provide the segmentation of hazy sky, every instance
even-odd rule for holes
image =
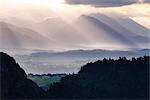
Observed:
[[[47,33],[44,31],[35,30],[36,31],[41,34],[51,39],[58,40],[53,42],[55,43],[47,42],[55,45],[56,42],[56,45],[61,48],[56,48],[60,50],[81,49],[90,49],[101,48],[112,49],[129,48],[127,47],[129,46],[125,47],[121,44],[119,45],[120,42],[115,37],[112,41],[116,43],[115,45],[110,43],[101,43],[99,40],[103,39],[107,41],[110,41],[109,37],[105,37],[100,36],[100,38],[96,38],[99,37],[95,35],[92,35],[96,33],[96,31],[91,31],[91,29],[79,29],[78,25],[71,25],[70,22],[76,20],[79,16],[84,15],[82,14],[87,15],[93,13],[101,13],[109,16],[110,17],[117,17],[117,19],[119,15],[120,18],[125,17],[133,19],[133,20],[142,25],[150,29],[150,0],[0,0],[0,21],[8,22],[12,24],[16,24],[16,22],[18,26],[29,26],[23,24],[28,24],[32,23],[31,27],[26,27],[33,30],[35,26],[40,23],[47,21],[52,18],[59,18],[58,22],[64,20],[65,24],[69,23],[68,27],[67,26],[68,30],[63,33],[60,32],[55,34],[55,37],[52,37],[54,33],[46,29]],[[53,29],[59,27],[59,25],[54,26],[52,25]],[[137,29],[133,29],[133,30],[137,31],[134,33],[141,31]],[[97,29],[97,33],[101,33],[98,30],[100,29]],[[45,27],[49,26],[48,28],[50,27],[49,25],[45,25]],[[87,33],[91,33],[91,35],[87,35]],[[84,41],[83,45],[80,43]],[[111,27],[116,28],[112,25],[111,25]],[[52,19],[51,21],[57,21]],[[126,42],[130,42],[127,39]],[[140,43],[134,43],[138,45]],[[50,46],[46,46],[48,47],[53,48]],[[76,31],[80,31],[81,32],[76,32]],[[149,35],[147,34],[146,38]],[[132,30],[132,28],[128,27]],[[46,35],[49,34],[50,32],[50,35]],[[140,42],[140,37],[139,40]]]
[[[150,28],[150,20],[149,22],[150,14],[150,7],[149,0],[145,0],[146,4],[145,2],[144,4],[144,0],[104,0],[105,2],[102,4],[100,3],[104,1],[102,0],[82,0],[82,3],[81,0],[65,0],[68,2],[67,3],[63,0],[0,0],[0,20],[3,20],[11,18],[11,17],[16,18],[24,19],[28,20],[41,21],[47,18],[60,17],[66,20],[67,21],[69,21],[71,18],[75,18],[82,14],[88,13],[99,12],[103,13],[107,13],[111,15],[113,14],[119,15],[119,14],[131,17],[133,19],[143,25],[149,28]],[[115,1],[119,2],[118,5],[115,5],[117,7],[115,7],[112,5],[110,5],[114,3],[113,1]],[[78,4],[74,4],[74,1],[78,1]],[[93,4],[99,4],[101,6],[96,6]],[[108,7],[102,7],[103,5],[104,5]],[[100,2],[97,3],[97,1],[100,1]],[[84,3],[87,2],[86,4]]]

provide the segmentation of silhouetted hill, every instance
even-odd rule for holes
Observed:
[[[128,60],[124,57],[116,60],[110,59],[105,59],[97,61],[93,63],[89,63],[81,68],[78,74],[67,75],[66,77],[62,78],[60,83],[56,83],[50,86],[49,92],[48,92],[47,96],[51,98],[80,98],[84,99],[88,98],[92,98],[99,99],[97,98],[122,99],[148,99],[149,97],[149,63],[150,57],[148,56],[143,56],[145,57],[133,58],[131,59],[133,60]]]
[[[51,84],[46,97],[45,96],[44,91],[40,88],[32,81],[28,79],[26,74],[24,70],[19,66],[13,58],[6,54],[1,52],[0,55],[0,64],[1,70],[0,68],[1,74],[1,98],[4,99],[28,98],[61,98],[61,99],[65,98],[69,99],[74,98],[78,99],[80,98],[85,99],[89,98],[94,99],[104,98],[115,99],[148,99],[149,97],[149,65],[150,57],[148,56],[141,57],[137,58],[133,58],[129,60],[124,57],[120,58],[116,60],[112,59],[107,59],[99,60],[93,63],[91,62],[84,66],[83,65],[78,73],[79,74],[70,74],[62,78],[60,82]]]
[[[1,98],[4,99],[8,99],[25,98],[40,98],[44,97],[44,93],[42,89],[37,86],[34,82],[28,79],[27,80],[27,76],[25,72],[22,68],[21,69],[18,63],[16,63],[16,62],[13,58],[8,55],[4,53],[0,52],[0,65],[1,81],[0,79],[1,83]]]

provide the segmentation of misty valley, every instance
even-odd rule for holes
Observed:
[[[48,99],[81,99],[85,98],[87,99],[91,98],[93,99],[102,98],[100,99],[114,98],[129,99],[142,98],[146,99],[149,98],[149,88],[148,90],[149,84],[149,63],[150,57],[146,56],[128,59],[125,57],[120,57],[116,59],[110,59],[112,58],[107,59],[105,58],[102,60],[98,60],[94,62],[90,62],[82,66],[78,72],[77,73],[67,74],[49,74],[51,73],[45,74],[35,74],[29,73],[28,76],[25,72],[15,60],[14,58],[10,56],[5,53],[1,52],[0,54],[1,58],[1,79],[2,83],[1,86],[2,94],[1,98],[4,99],[8,99],[12,98],[14,99],[21,98]]]
[[[44,51],[38,52],[40,51],[32,51],[33,53],[25,55],[14,55],[14,57],[19,63],[26,72],[26,73],[41,74],[45,74],[49,73],[53,74],[60,73],[76,73],[80,70],[81,66],[82,66],[90,62],[94,62],[98,60],[103,60],[101,59],[108,58],[106,59],[112,58],[116,59],[119,57],[124,57],[124,56],[128,58],[137,57],[145,55],[149,55],[150,50],[148,49],[139,49],[141,50],[135,49],[126,51],[116,50],[108,50],[96,49],[94,50],[73,50],[61,52]],[[25,53],[25,50],[24,51]]]
[[[22,50],[22,54],[21,56],[19,52],[17,52],[18,54],[13,55],[13,56],[17,62],[18,61],[20,65],[25,71],[27,73],[27,78],[33,81],[34,82],[45,91],[49,91],[50,86],[53,84],[61,82],[63,77],[66,77],[72,74],[72,75],[77,74],[81,69],[83,65],[84,67],[87,63],[94,62],[99,60],[103,60],[104,58],[111,59],[109,58],[117,59],[120,57],[127,57],[127,59],[132,59],[133,55],[135,57],[139,57],[145,55],[149,55],[150,50],[148,49],[139,49],[141,50],[135,49],[126,51],[112,50],[108,50],[96,49],[94,50],[73,50],[60,52],[48,51],[34,51],[30,50],[30,53],[25,50]],[[24,55],[23,53],[24,51]]]
[[[105,99],[124,100],[149,100],[150,98],[150,42],[150,0],[0,0],[0,100],[41,100],[45,99],[52,100],[60,99],[65,100],[78,100],[82,99],[97,100]]]

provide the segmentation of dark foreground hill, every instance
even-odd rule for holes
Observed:
[[[34,82],[28,79],[27,80],[27,76],[24,70],[21,68],[20,67],[13,58],[8,55],[4,53],[0,52],[0,71],[1,79],[0,77],[1,85],[1,98],[3,99],[7,99],[14,98],[12,99],[19,98],[40,98],[44,97],[44,93],[42,89],[37,86]]]
[[[132,60],[128,60],[124,57],[117,60],[109,59],[110,60],[104,59],[93,63],[89,63],[81,68],[81,70],[77,73],[79,74],[68,75],[65,77],[61,79],[61,82],[51,85],[47,95],[48,97],[53,98],[80,98],[84,99],[89,98],[94,99],[92,98],[99,99],[97,98],[122,99],[148,99],[149,97],[149,65],[150,57],[148,56],[143,56],[145,57],[136,58],[132,58]]]
[[[118,60],[108,59],[104,59],[93,63],[89,63],[81,68],[79,72],[76,74],[71,74],[66,76],[62,78],[60,82],[52,84],[51,84],[46,96],[45,95],[44,91],[40,88],[32,81],[28,79],[26,74],[23,69],[20,68],[20,67],[13,58],[8,55],[4,53],[0,53],[0,68],[1,94],[1,98],[3,99],[30,98],[30,99],[37,98],[52,98],[57,99],[55,98],[68,99],[73,99],[71,98],[77,99],[81,98],[82,99],[132,99],[148,99],[149,97],[149,65],[150,57],[148,56],[141,57],[137,58],[132,58],[131,60],[127,60],[125,57],[117,59]]]

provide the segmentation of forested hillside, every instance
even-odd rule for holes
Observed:
[[[148,99],[149,97],[149,65],[150,57],[148,56],[141,57],[137,58],[128,59],[125,57],[120,57],[120,58],[116,60],[112,59],[108,59],[98,60],[99,61],[89,63],[81,67],[80,71],[76,74],[72,74],[66,75],[67,76],[61,78],[60,82],[54,83],[50,85],[49,89],[45,92],[32,81],[28,79],[27,80],[27,76],[25,72],[13,58],[8,55],[4,53],[0,53],[0,63],[1,81],[1,98],[4,99],[28,98],[39,98],[41,99],[46,98],[50,98],[57,99],[55,98],[68,99],[73,99],[73,98],[77,99],[81,98],[82,99],[132,99]]]
[[[47,96],[53,98],[114,98],[123,99],[121,98],[128,99],[134,99],[138,98],[139,99],[144,98],[148,98],[149,96],[149,63],[150,57],[146,56],[138,58],[132,58],[131,60],[127,60],[125,57],[121,57],[117,60],[109,59],[105,59],[97,61],[93,63],[89,63],[86,65],[81,67],[81,69],[78,73],[78,74],[69,75],[63,78],[62,79],[60,83],[56,83],[50,86],[49,92],[48,92]]]
[[[27,98],[44,98],[45,94],[43,90],[39,87],[38,88],[37,84],[32,81],[28,79],[27,80],[27,76],[25,72],[22,68],[21,69],[18,63],[16,63],[16,62],[13,58],[6,54],[1,52],[0,55],[0,73],[1,79],[0,77],[1,87],[1,96],[0,98],[3,99],[10,99]]]

